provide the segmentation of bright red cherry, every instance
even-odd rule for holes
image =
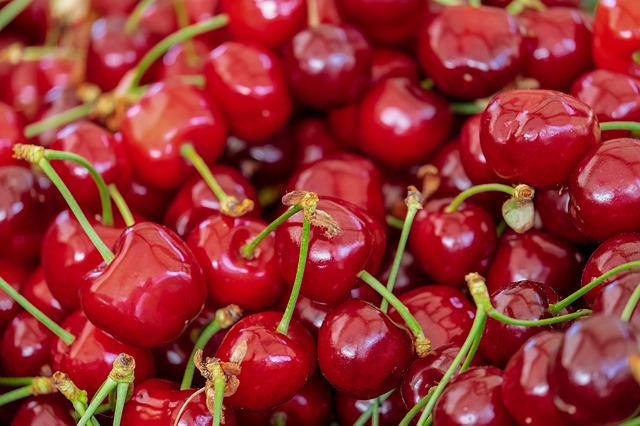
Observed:
[[[17,160],[13,158],[13,146],[18,143],[27,143],[23,135],[24,127],[22,120],[14,110],[12,107],[4,103],[0,102],[0,166],[13,165],[27,165],[24,161]]]
[[[633,76],[640,77],[640,66],[637,57],[640,46],[640,13],[634,0],[607,0],[598,2],[595,12],[593,50],[593,54],[596,67],[612,71],[625,73]]]
[[[30,377],[51,373],[52,363],[51,348],[56,336],[37,319],[27,312],[20,312],[13,319],[4,332],[2,339],[0,354],[0,361],[4,372],[10,376],[21,377]]]
[[[413,57],[394,49],[380,48],[374,48],[373,53],[372,75],[371,86],[384,79],[392,77],[405,77],[417,84],[420,82],[420,72],[418,63]]]
[[[296,144],[294,164],[301,165],[309,164],[318,160],[341,153],[345,150],[331,130],[326,119],[312,116],[304,116],[295,121],[291,127],[292,137]]]
[[[132,212],[138,213],[149,220],[160,223],[164,214],[175,195],[173,191],[162,190],[152,186],[145,184],[134,177],[124,186],[118,188]]]
[[[60,302],[54,297],[44,277],[43,267],[38,267],[30,276],[24,285],[20,290],[21,294],[34,305],[54,321],[58,323],[68,316],[69,312],[61,306]]]
[[[212,47],[207,43],[198,39],[194,39],[187,43],[174,44],[164,55],[162,59],[162,63],[158,68],[157,75],[158,73],[157,81],[167,80],[173,78],[183,76],[204,74],[204,66]]]
[[[10,424],[12,426],[72,426],[77,423],[71,415],[70,404],[65,398],[58,395],[42,395],[37,397],[31,397],[23,403]]]

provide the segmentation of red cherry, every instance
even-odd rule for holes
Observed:
[[[102,330],[127,343],[142,347],[158,347],[176,339],[197,316],[202,311],[206,297],[206,286],[202,271],[190,249],[178,236],[163,226],[147,222],[142,222],[129,227],[116,242],[114,260],[108,265],[103,263],[88,273],[80,290],[80,303],[90,321]]]
[[[336,419],[340,425],[353,425],[366,410],[370,408],[374,401],[373,399],[365,400],[357,399],[340,392],[337,392],[335,396],[335,403]],[[398,426],[408,411],[399,391],[395,390],[384,402],[380,402],[378,408],[380,426]],[[372,426],[371,418],[368,422],[364,423],[365,426]]]
[[[139,20],[136,31],[143,29],[157,38],[163,38],[173,33],[178,30],[178,25],[175,12],[175,4],[168,0],[160,0],[152,3],[147,7],[146,7]]]
[[[3,371],[10,376],[23,377],[28,377],[51,373],[52,359],[51,348],[56,336],[28,312],[20,312],[13,319],[4,332],[2,339],[0,355]]]
[[[382,48],[374,48],[373,52],[372,73],[371,84],[372,86],[378,82],[386,78],[399,77],[405,77],[415,84],[419,84],[420,80],[420,73],[417,61],[412,57],[397,50]]]
[[[480,142],[481,114],[476,114],[466,120],[461,130],[460,137],[460,159],[465,172],[474,184],[499,183],[503,180],[498,177],[492,168],[488,165]]]
[[[25,282],[29,275],[30,271],[29,267],[25,264],[8,259],[0,258],[0,276],[6,281],[15,289],[21,292]],[[0,289],[0,332],[3,331],[20,309],[16,301],[5,292]]]
[[[593,55],[597,68],[618,72],[626,73],[633,76],[640,77],[640,66],[634,58],[640,48],[640,13],[634,0],[606,0],[598,3],[595,12],[593,46]]]
[[[70,404],[65,398],[58,395],[43,395],[36,397],[32,397],[28,399],[23,403],[10,424],[12,426],[72,426],[77,423],[71,415]]]
[[[176,44],[169,48],[162,58],[162,63],[158,68],[157,75],[158,73],[157,81],[168,80],[172,78],[183,76],[204,74],[204,66],[208,55],[212,48],[209,44],[201,40],[196,39],[189,42]],[[192,43],[187,48],[187,43]]]
[[[578,230],[569,212],[569,207],[570,195],[567,188],[563,188],[559,190],[555,189],[542,190],[536,191],[535,198],[535,208],[545,230],[558,237],[564,239],[573,244],[586,244],[592,242],[592,239],[588,237]]]
[[[343,152],[343,148],[331,130],[327,121],[321,118],[312,116],[305,116],[295,121],[291,128],[292,135],[297,147],[293,164],[305,165]]]
[[[640,281],[640,277],[636,276],[628,277],[631,279],[623,279],[605,286],[595,297],[592,303],[593,312],[599,314],[608,315],[621,316],[635,289]],[[640,310],[636,304],[629,321],[637,327],[640,327]]]
[[[4,103],[0,102],[0,166],[13,165],[26,165],[25,162],[13,158],[13,146],[18,143],[27,143],[23,135],[24,127],[21,119],[12,107]]]
[[[31,303],[54,321],[58,323],[68,316],[69,312],[61,306],[60,302],[54,297],[44,277],[43,267],[38,267],[30,276],[20,291],[23,296]]]
[[[134,177],[124,185],[118,188],[131,210],[154,222],[162,222],[162,218],[174,196],[172,191],[163,190],[144,184]]]

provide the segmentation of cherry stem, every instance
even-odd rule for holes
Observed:
[[[33,377],[0,377],[0,386],[7,386],[11,387],[31,385],[33,381]]]
[[[306,214],[304,213],[299,256],[295,278],[290,297],[287,304],[284,314],[276,330],[282,334],[287,335],[289,325],[294,313],[295,308],[299,295],[308,255],[309,242],[310,224]]]
[[[503,218],[496,226],[496,234],[499,239],[502,236],[506,230],[508,226],[505,220]]]
[[[640,426],[640,417],[636,417],[636,418],[631,419],[619,424],[619,426]]]
[[[423,398],[413,407],[408,412],[399,424],[398,426],[409,426],[413,420],[418,414],[430,401],[434,391],[436,387],[432,387],[429,391],[427,395]]]
[[[6,393],[0,395],[0,406],[3,406],[12,402],[20,400],[28,397],[33,395],[33,390],[31,385],[27,385],[13,390]]]
[[[488,316],[494,319],[509,325],[530,327],[552,325],[582,317],[591,314],[593,310],[584,309],[568,314],[560,316],[555,316],[551,318],[536,320],[522,320],[510,317],[503,314],[493,308],[486,312]]]
[[[189,19],[186,6],[185,4],[185,0],[174,0],[174,9],[179,27],[180,28],[186,28],[189,24]],[[197,57],[192,38],[183,42],[183,46],[187,61],[189,65],[195,66],[197,62]]]
[[[434,86],[434,84],[433,80],[429,78],[424,78],[420,83],[420,87],[425,90],[432,90]]]
[[[600,127],[602,131],[611,130],[628,130],[634,133],[640,133],[640,122],[626,121],[611,121],[609,122],[604,122],[600,123]]]
[[[220,426],[221,422],[222,415],[223,401],[225,391],[226,383],[225,377],[223,373],[221,377],[217,377],[214,381],[214,409],[212,425],[215,426]]]
[[[419,356],[425,356],[430,349],[430,343],[426,337],[420,325],[405,305],[378,280],[365,270],[363,270],[358,273],[358,277],[361,279],[376,291],[394,307],[398,313],[403,319],[416,339],[416,349]]]
[[[460,373],[468,369],[479,347],[482,337],[482,333],[478,333],[475,337],[474,341],[468,352],[465,360],[460,369]],[[484,330],[486,323],[487,317],[483,309],[483,314],[481,319],[482,323],[478,327],[482,330]]]
[[[634,311],[637,305],[640,300],[640,284],[637,285],[625,306],[620,317],[624,322],[629,322]]]
[[[21,387],[0,395],[0,406],[2,406],[27,397],[47,394],[51,394],[56,392],[53,379],[50,377],[39,376],[32,378],[31,384]]]
[[[125,23],[124,30],[125,34],[130,35],[134,33],[138,26],[141,19],[146,11],[156,0],[141,0],[136,6],[127,19]]]
[[[632,55],[633,60],[635,64],[640,65],[640,50],[636,50]]]
[[[102,210],[102,220],[105,225],[112,227],[114,223],[111,203],[107,186],[103,178],[91,163],[83,157],[73,153],[49,149],[45,149],[44,156],[47,160],[59,160],[70,161],[83,167],[87,170],[94,180],[98,188]]]
[[[136,68],[134,76],[130,83],[129,90],[138,86],[143,76],[153,63],[163,55],[171,47],[176,44],[192,38],[198,35],[209,32],[222,27],[228,23],[228,15],[221,14],[208,19],[181,29],[163,39],[150,50],[145,55],[140,61]]]
[[[451,213],[455,212],[462,203],[471,196],[476,195],[482,193],[495,191],[499,192],[503,192],[513,197],[515,194],[515,188],[504,184],[493,183],[491,184],[483,184],[474,186],[464,191],[457,195],[445,209],[445,213]]]
[[[96,104],[95,102],[90,102],[66,110],[62,112],[25,126],[24,131],[25,137],[29,139],[39,135],[45,132],[62,126],[88,116],[94,111]]]
[[[197,340],[193,349],[184,373],[180,388],[182,390],[191,388],[193,378],[195,371],[195,365],[194,361],[196,353],[200,350],[203,350],[205,346],[214,335],[220,330],[228,328],[236,322],[240,318],[242,311],[240,307],[236,305],[231,305],[217,310],[215,314],[215,318],[203,328]]]
[[[259,244],[272,232],[280,225],[292,216],[303,209],[302,205],[298,204],[289,209],[272,222],[254,238],[240,248],[241,255],[246,259],[253,259],[255,254],[254,252]]]
[[[469,5],[473,7],[480,7],[481,5],[481,1],[479,0],[469,0]]]
[[[474,115],[482,113],[485,110],[486,106],[475,102],[465,102],[455,103],[455,102],[450,104],[450,111],[455,114],[462,115]]]
[[[371,420],[371,425],[374,426],[379,426],[379,407],[380,405],[379,398],[375,398],[372,403],[372,408],[373,408]]]
[[[393,292],[393,290],[407,242],[411,228],[413,222],[418,210],[422,209],[422,196],[418,190],[414,187],[410,185],[408,195],[406,201],[407,207],[407,211],[403,225],[401,235],[387,282],[386,287],[389,292]],[[387,312],[389,302],[384,297],[379,308],[384,312]]]
[[[129,207],[124,198],[119,191],[115,184],[109,184],[108,187],[108,194],[115,204],[120,214],[124,220],[127,227],[133,226],[135,224],[135,220]]]
[[[114,415],[113,426],[120,426],[124,407],[129,391],[130,383],[118,383],[116,389],[116,402],[115,406]]]
[[[82,417],[86,411],[88,402],[87,392],[79,389],[67,375],[59,371],[57,371],[52,377],[57,390],[71,402],[77,414]],[[90,426],[100,426],[97,420],[94,416],[88,424]]]
[[[23,308],[33,316],[53,333],[68,345],[72,344],[75,339],[75,336],[63,329],[44,313],[36,307],[16,290],[6,281],[0,277],[0,289],[7,293],[12,298]]]
[[[7,25],[11,23],[16,16],[17,16],[31,4],[33,0],[12,0],[10,3],[3,7],[0,13],[0,31],[4,29]]]
[[[320,25],[319,6],[317,0],[307,0],[308,27],[312,28],[316,28]]]
[[[392,215],[387,215],[386,218],[387,225],[388,225],[393,228],[400,230],[402,230],[404,225],[404,221]]]
[[[613,268],[583,287],[555,304],[549,304],[549,310],[554,316],[588,292],[612,276],[620,272],[634,268],[640,268],[640,261],[632,261]]]
[[[373,414],[375,410],[373,403],[363,412],[357,420],[352,426],[364,426],[369,420]],[[386,401],[395,390],[394,389],[376,398],[380,404]]]

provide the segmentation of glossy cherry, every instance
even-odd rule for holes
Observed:
[[[600,132],[598,120],[592,108],[584,102],[565,94],[547,90],[523,90],[504,91],[493,98],[482,115],[480,130],[480,139],[482,150],[490,167],[500,176],[515,184],[525,183],[538,189],[557,188],[566,185],[573,170],[587,152],[596,147],[600,141]]]
[[[486,97],[491,95],[512,81],[520,73],[522,62],[522,45],[523,41],[517,19],[504,10],[491,7],[454,6],[444,8],[426,27],[419,38],[418,57],[425,72],[444,93],[452,97],[469,100]]]
[[[23,161],[17,160],[13,158],[13,146],[17,143],[26,143],[25,139],[23,135],[24,127],[22,120],[12,107],[4,103],[0,102],[0,166],[13,165],[27,165]]]
[[[28,312],[20,312],[13,319],[4,332],[2,339],[0,354],[0,361],[4,372],[8,375],[16,377],[31,377],[43,374],[51,374],[52,363],[51,348],[56,336]]]
[[[634,57],[640,49],[640,13],[633,0],[609,0],[598,3],[595,12],[594,26],[593,53],[595,64],[599,68],[625,73],[633,76],[640,77],[640,65]]]
[[[593,315],[575,323],[566,331],[558,349],[552,355],[547,377],[555,405],[566,420],[572,423],[583,423],[606,424],[622,422],[635,414],[640,406],[640,389],[632,371],[629,359],[640,356],[639,340],[634,327],[614,316]]]
[[[388,392],[399,385],[404,371],[414,358],[413,341],[411,334],[404,326],[397,323],[375,306],[362,300],[350,299],[335,306],[325,318],[318,335],[318,361],[320,369],[325,377],[334,388],[350,396],[360,399],[370,399]],[[369,367],[375,364],[375,368]]]
[[[164,214],[175,195],[173,191],[163,190],[157,188],[143,183],[133,176],[126,185],[118,188],[132,212],[138,213],[149,220],[160,223]]]
[[[573,244],[583,245],[592,242],[592,239],[580,232],[577,228],[569,212],[569,207],[570,195],[566,187],[559,190],[555,189],[542,190],[536,191],[535,198],[535,208],[544,229],[552,234]]]
[[[103,263],[88,273],[80,290],[80,303],[89,320],[102,330],[127,343],[142,347],[158,347],[176,339],[197,316],[202,311],[206,297],[206,286],[202,270],[190,249],[180,238],[166,227],[148,222],[142,222],[129,227],[117,241],[114,248],[116,258],[108,265]]]
[[[460,134],[460,159],[465,172],[474,184],[498,183],[502,181],[488,164],[482,149],[480,138],[481,114],[476,114],[466,120],[461,129]]]
[[[43,267],[38,267],[29,277],[20,291],[23,296],[36,307],[55,322],[60,323],[69,313],[53,295],[44,277]]]
[[[27,264],[22,263],[7,259],[0,259],[0,276],[12,286],[16,290],[21,291],[31,271]],[[14,299],[9,296],[6,292],[0,290],[0,331],[4,330],[21,308]]]
[[[640,141],[630,138],[620,138],[606,141],[588,154],[577,164],[569,182],[570,205],[569,210],[579,230],[598,241],[602,241],[619,233],[640,231],[640,217],[632,213],[640,204],[640,191],[636,191],[640,183],[637,178],[640,172]],[[601,219],[607,217],[606,221]]]
[[[613,283],[605,286],[595,297],[592,303],[593,312],[599,314],[608,315],[621,316],[634,291],[640,282],[640,276],[635,276],[635,280],[631,277]],[[640,328],[640,310],[637,304],[628,322]]]
[[[162,58],[162,62],[159,66],[157,72],[157,81],[166,80],[182,76],[195,75],[199,75],[204,73],[204,66],[208,56],[212,49],[209,43],[198,39],[194,39],[189,42],[185,43],[176,44],[169,48]]]
[[[295,121],[291,127],[292,136],[296,144],[294,164],[299,165],[309,164],[315,161],[341,153],[345,150],[332,132],[326,119],[312,116],[305,116]]]
[[[386,78],[397,77],[405,77],[417,84],[420,82],[420,73],[419,66],[416,59],[398,50],[385,48],[374,48],[373,53],[372,75],[371,86]]]
[[[336,419],[340,425],[353,425],[366,410],[370,408],[374,401],[373,399],[364,400],[354,398],[338,391],[335,395],[335,403]],[[395,390],[385,401],[379,403],[378,410],[380,426],[397,426],[402,420],[408,411],[399,391]],[[363,425],[366,426],[372,426],[371,419]]]
[[[12,426],[74,426],[76,422],[71,414],[70,403],[64,398],[58,395],[43,395],[36,397],[32,397],[28,399],[23,403],[10,424]]]

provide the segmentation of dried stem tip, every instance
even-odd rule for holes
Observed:
[[[220,326],[221,328],[225,329],[230,327],[238,321],[241,317],[243,312],[241,308],[238,305],[232,304],[217,310],[215,315],[216,321]]]
[[[431,344],[430,340],[425,337],[424,339],[418,339],[416,340],[414,345],[416,352],[417,356],[421,358],[426,356],[431,350]]]
[[[514,194],[513,198],[522,203],[533,200],[535,194],[535,190],[531,187],[525,184],[518,184],[514,189]]]
[[[88,404],[88,399],[87,392],[78,388],[70,379],[67,374],[58,371],[52,375],[53,381],[55,386],[61,394],[65,396],[68,400],[72,401],[76,401],[84,404]]]
[[[41,146],[34,145],[28,144],[16,144],[13,148],[13,157],[17,159],[22,159],[28,161],[29,163],[36,164],[43,158],[44,158],[45,148]]]
[[[113,367],[109,375],[112,379],[118,383],[133,383],[134,380],[135,360],[133,357],[125,353],[121,353],[115,360],[113,364]]]
[[[407,196],[405,199],[405,203],[408,207],[412,206],[412,205],[418,209],[422,209],[424,199],[423,195],[415,186],[411,185],[407,189],[408,191]]]
[[[481,299],[490,299],[485,279],[479,274],[474,272],[466,275],[465,280],[467,284],[474,301]]]

